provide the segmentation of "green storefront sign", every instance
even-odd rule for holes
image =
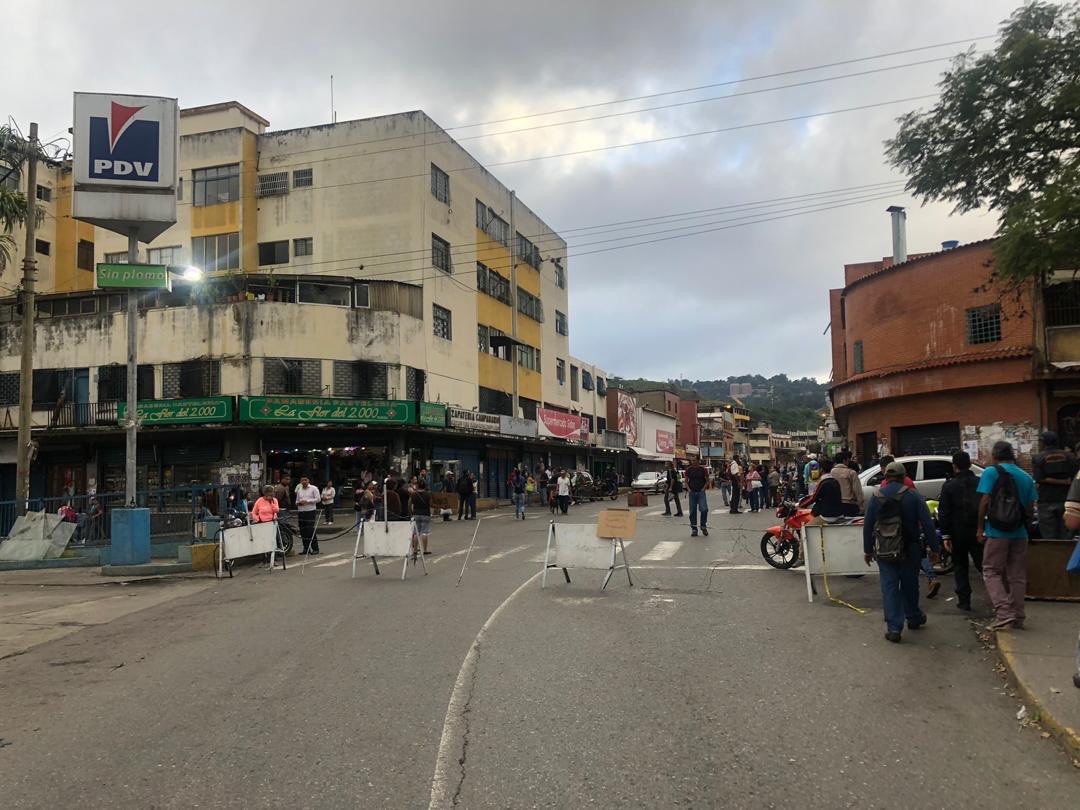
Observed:
[[[420,402],[419,423],[421,426],[442,427],[446,427],[447,415],[447,406],[443,404]]]
[[[211,397],[198,399],[157,400],[143,401],[137,402],[137,415],[142,425],[226,423],[233,420],[233,397]],[[126,403],[121,401],[118,405],[118,421],[122,423],[126,417]]]
[[[111,288],[134,289],[170,289],[168,265],[97,263],[96,268],[97,286],[104,289]]]
[[[284,396],[266,396],[262,397],[240,397],[240,422],[310,422],[364,424],[386,424],[403,425],[416,423],[416,407],[413,401],[387,400],[369,400]]]

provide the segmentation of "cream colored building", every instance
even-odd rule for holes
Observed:
[[[201,267],[208,277],[200,284],[175,282],[172,291],[143,293],[139,323],[140,401],[236,397],[234,420],[205,427],[200,439],[220,433],[187,469],[161,462],[167,445],[188,442],[191,423],[161,425],[162,435],[142,439],[158,459],[140,465],[141,486],[176,484],[190,472],[202,479],[258,458],[263,472],[309,469],[342,475],[313,455],[364,444],[344,422],[313,434],[313,418],[261,423],[247,409],[246,398],[279,397],[417,402],[536,420],[538,408],[589,414],[593,421],[589,444],[603,445],[595,419],[605,413],[596,389],[600,372],[569,354],[568,273],[565,241],[422,111],[272,132],[268,121],[235,101],[181,110],[178,221],[149,245],[140,245],[140,262]],[[66,427],[90,429],[77,452],[64,453],[39,489],[52,494],[75,474],[75,487],[113,482],[101,459],[116,457],[118,401],[123,395],[126,330],[122,293],[95,289],[95,263],[126,261],[126,238],[71,219],[71,165],[42,165],[38,183],[46,217],[39,233],[34,419],[47,457]],[[448,429],[417,451],[414,437],[364,434],[385,450],[386,464],[418,467],[434,458],[480,473],[488,455]],[[17,419],[19,325],[15,300],[0,303],[0,404],[11,443]],[[539,441],[519,447],[528,459],[556,450],[584,458],[584,448]],[[18,286],[21,257],[17,255],[0,279],[8,290]],[[483,470],[496,490],[509,453]],[[591,377],[591,391],[578,378],[578,400],[569,378],[574,369]],[[398,430],[375,422],[364,429]],[[520,411],[511,414],[515,387]]]

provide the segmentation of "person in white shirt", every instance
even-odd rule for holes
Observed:
[[[303,549],[302,554],[319,554],[319,549],[315,533],[317,514],[317,506],[320,502],[321,496],[319,489],[311,484],[309,477],[303,476],[295,490],[295,502],[298,513],[299,527],[303,543]]]
[[[557,483],[557,495],[559,508],[562,514],[568,514],[570,502],[571,487],[569,474],[564,468],[560,473]]]
[[[729,467],[729,473],[732,492],[730,502],[730,512],[735,515],[740,513],[739,507],[743,481],[742,478],[742,470],[738,456],[735,456],[732,461]]]
[[[328,481],[327,485],[323,489],[321,493],[321,499],[324,521],[326,525],[333,525],[334,519],[334,504],[336,497],[336,490],[332,481]]]

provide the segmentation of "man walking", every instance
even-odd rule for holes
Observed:
[[[978,514],[978,540],[983,546],[983,578],[994,609],[993,629],[1023,628],[1025,619],[1027,527],[1036,497],[1034,480],[1016,465],[1014,450],[1008,441],[998,441],[994,445],[990,454],[995,465],[983,471],[977,490],[982,496]]]
[[[525,508],[527,480],[522,472],[515,469],[510,478],[510,484],[515,511],[515,520],[519,518],[525,521]]]
[[[952,555],[958,609],[971,611],[971,587],[969,577],[969,562],[973,562],[977,570],[982,571],[983,549],[976,539],[980,497],[977,492],[978,479],[971,470],[971,459],[967,452],[961,451],[953,454],[952,460],[954,475],[943,484],[939,501],[937,517],[942,532],[944,547]]]
[[[935,559],[939,548],[936,530],[925,501],[919,493],[903,484],[906,472],[902,464],[893,461],[885,468],[885,481],[868,506],[864,523],[864,558],[867,566],[877,559],[886,628],[885,638],[892,643],[899,643],[906,619],[908,629],[920,629],[928,619],[919,606],[918,574],[922,554],[920,533],[929,538]]]
[[[840,484],[842,515],[855,517],[865,514],[866,507],[862,485],[857,472],[850,466],[851,452],[844,450],[836,455],[831,471],[831,476]]]
[[[568,514],[568,510],[570,505],[571,491],[570,479],[566,469],[562,469],[557,480],[557,491],[558,505],[560,512],[564,515]]]
[[[1078,470],[1078,461],[1071,451],[1060,447],[1057,434],[1051,431],[1045,431],[1040,438],[1041,451],[1033,460],[1033,476],[1038,488],[1038,519],[1040,535],[1045,539],[1063,539],[1069,537],[1063,521],[1064,505],[1070,484]]]
[[[670,505],[673,498],[676,506],[676,512],[675,516],[682,516],[683,512],[681,504],[680,495],[682,488],[682,483],[677,471],[675,470],[673,462],[668,461],[667,464],[664,503],[665,509],[664,516],[672,516]]]
[[[456,485],[456,490],[458,495],[459,505],[457,518],[460,522],[464,514],[465,519],[469,519],[469,504],[472,493],[472,484],[469,471],[464,471],[459,478]]]
[[[319,554],[319,549],[315,535],[317,512],[317,506],[320,500],[320,494],[319,489],[311,484],[308,476],[303,476],[295,492],[295,498],[298,515],[299,527],[303,544],[302,554]]]
[[[731,477],[727,464],[722,463],[718,469],[716,475],[720,490],[724,507],[730,507],[730,503],[732,490]]]
[[[694,458],[686,472],[687,487],[689,491],[689,502],[688,506],[690,514],[691,536],[696,537],[698,533],[698,516],[700,513],[700,527],[703,535],[708,536],[707,520],[708,516],[708,506],[706,490],[708,485],[709,475],[699,460]]]
[[[334,521],[334,504],[336,497],[336,490],[332,480],[327,482],[321,493],[321,501],[324,521],[326,525],[332,526]]]
[[[730,514],[741,514],[739,507],[742,483],[741,477],[742,469],[737,454],[733,459],[728,468],[731,489]]]

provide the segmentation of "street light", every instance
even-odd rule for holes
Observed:
[[[202,280],[204,274],[202,269],[192,265],[184,267],[180,274],[183,279],[190,282],[196,282]]]

